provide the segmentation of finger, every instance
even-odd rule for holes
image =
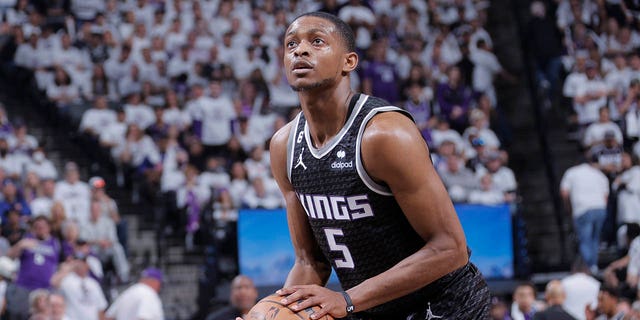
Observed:
[[[320,306],[322,307],[318,310],[313,310],[316,311],[312,314],[310,316],[311,319],[317,319],[321,318],[329,313],[327,308]]]
[[[317,297],[313,296],[306,299],[298,301],[299,302],[291,304],[289,307],[294,310],[297,311],[303,310],[313,306],[320,305],[321,302]]]
[[[295,303],[301,300],[307,296],[306,291],[304,290],[297,290],[288,295],[281,300],[281,303],[288,305]]]

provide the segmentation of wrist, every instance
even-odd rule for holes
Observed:
[[[352,314],[355,310],[352,300],[348,293],[346,291],[342,291],[341,293],[343,296],[345,300],[346,304],[346,309],[347,315],[348,315]]]

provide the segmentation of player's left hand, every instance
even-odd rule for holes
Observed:
[[[298,285],[281,289],[275,292],[284,298],[280,301],[293,310],[298,311],[314,306],[318,306],[322,309],[311,315],[311,319],[317,319],[327,314],[335,318],[344,318],[347,314],[346,308],[347,304],[342,294],[317,285]]]

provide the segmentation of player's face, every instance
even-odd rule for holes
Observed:
[[[341,75],[346,53],[343,42],[337,33],[334,23],[318,17],[307,16],[295,20],[288,28],[284,40],[284,62],[285,72],[289,83],[295,91],[300,91],[329,86],[337,82]]]

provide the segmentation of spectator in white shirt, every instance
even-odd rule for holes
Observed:
[[[0,166],[4,171],[6,175],[11,177],[16,178],[22,173],[22,169],[20,166],[21,161],[16,157],[12,154],[10,152],[9,146],[6,138],[0,135]]]
[[[103,12],[105,8],[105,2],[101,0],[71,0],[71,10],[77,22],[89,22],[94,20],[96,16],[99,12]]]
[[[26,172],[32,172],[36,174],[41,180],[48,179],[52,179],[54,180],[58,178],[58,173],[52,161],[46,158],[46,155],[43,149],[40,147],[35,150],[31,156],[31,161],[27,163],[26,168]]]
[[[211,96],[198,98],[195,114],[200,113],[201,118],[193,117],[195,127],[197,119],[201,121],[201,143],[205,146],[207,154],[217,155],[223,152],[232,135],[231,129],[232,121],[236,119],[236,113],[232,100],[226,96],[222,95],[222,87],[220,81],[212,81],[209,87]]]
[[[84,182],[79,180],[79,170],[77,166],[74,162],[68,162],[65,166],[65,180],[60,181],[56,184],[55,189],[54,200],[59,201],[63,204],[67,218],[75,221],[81,224],[89,220],[89,212],[90,190],[88,185]]]
[[[28,37],[28,42],[20,44],[16,50],[14,57],[14,62],[17,66],[33,70],[39,66],[38,49],[37,42],[38,44],[38,34],[34,33]]]
[[[439,170],[437,170],[453,202],[464,202],[466,201],[470,191],[478,186],[478,181],[472,172],[464,166],[464,161],[455,153],[446,157],[446,166]]]
[[[506,193],[513,193],[516,191],[517,185],[514,173],[511,169],[503,165],[503,160],[499,152],[493,151],[488,153],[484,167],[479,168],[476,174],[479,178],[487,173],[491,174],[493,185],[499,190]]]
[[[257,145],[251,150],[250,157],[244,162],[249,180],[253,180],[257,178],[265,178],[270,176],[270,172],[269,157],[265,155],[264,145]]]
[[[116,109],[116,121],[112,123],[99,133],[99,141],[101,146],[111,149],[123,143],[127,129],[126,116],[124,109],[120,107]]]
[[[231,197],[235,208],[240,208],[242,204],[242,199],[249,187],[249,183],[246,170],[244,164],[238,161],[239,162],[234,162],[231,166],[231,181],[228,188]]]
[[[53,102],[54,102],[60,111],[64,113],[67,112],[70,106],[80,101],[80,92],[78,87],[64,69],[60,67],[56,67],[54,74],[54,80],[46,90],[47,97]]]
[[[468,200],[470,204],[471,203],[489,205],[495,205],[513,201],[514,199],[513,194],[503,192],[498,187],[494,186],[492,174],[487,173],[480,178],[480,188],[470,191]]]
[[[602,80],[599,75],[598,66],[597,62],[590,60],[586,62],[586,81],[577,87],[576,94],[574,98],[574,109],[577,114],[579,125],[587,125],[598,120],[598,111],[601,107],[606,105],[608,93],[609,94],[607,86]]]
[[[156,117],[154,112],[152,108],[141,101],[140,93],[133,93],[128,97],[127,102],[124,106],[124,109],[126,117],[126,122],[129,124],[134,124],[138,126],[141,130],[145,130],[147,128],[156,121]]]
[[[485,113],[479,109],[475,109],[471,111],[469,118],[472,125],[463,132],[462,137],[464,141],[469,141],[470,136],[474,135],[478,138],[482,138],[485,143],[485,145],[491,148],[496,149],[500,148],[500,142],[496,134],[489,127],[489,122]]]
[[[495,75],[500,74],[506,74],[504,71],[497,58],[485,40],[481,39],[477,41],[477,50],[471,51],[470,59],[474,64],[472,85],[474,90],[487,94],[489,97],[492,105],[495,106],[497,102],[497,99],[493,83]]]
[[[116,147],[112,151],[113,155],[116,156],[117,161],[122,164],[128,164],[134,168],[138,168],[147,165],[155,165],[161,160],[158,148],[151,138],[147,135],[135,124],[130,124],[128,127],[124,142]]]
[[[230,181],[230,176],[225,170],[224,163],[224,159],[216,157],[208,157],[206,165],[206,171],[200,174],[198,178],[198,183],[209,188],[213,190],[219,190],[225,188],[229,185]]]
[[[579,253],[592,271],[597,271],[598,254],[600,235],[606,214],[607,200],[609,193],[609,183],[607,178],[597,167],[597,159],[593,156],[588,156],[588,162],[569,168],[564,174],[560,183],[561,195],[567,208],[572,214],[573,220],[579,243]]]
[[[90,216],[85,222],[80,224],[80,238],[87,241],[88,244],[91,245],[92,250],[99,258],[104,265],[110,261],[113,262],[116,272],[121,281],[128,282],[130,267],[123,249],[121,245],[118,241],[116,227],[114,223],[110,218],[103,216],[103,208],[99,201],[93,200],[90,205]]]
[[[450,128],[450,125],[446,118],[440,117],[435,128],[431,132],[431,136],[433,145],[437,150],[444,141],[450,141],[454,143],[456,147],[456,151],[460,153],[464,151],[465,147],[465,141],[460,134],[456,131]]]
[[[128,74],[118,81],[118,91],[122,98],[123,97],[129,96],[133,94],[142,92],[142,79],[141,79],[138,66],[135,64],[131,64],[130,69]]]
[[[578,320],[587,320],[585,311],[587,307],[592,310],[596,310],[598,299],[598,294],[601,283],[589,274],[589,267],[585,265],[582,261],[578,259],[577,263],[572,269],[572,274],[561,280],[562,285],[566,294],[566,298],[563,304],[563,308],[574,317]]]
[[[253,179],[251,185],[246,192],[242,199],[243,206],[252,209],[260,208],[267,209],[273,209],[280,208],[284,206],[282,195],[278,191],[277,187],[274,188],[274,183],[273,179],[266,177],[258,177]]]
[[[178,208],[184,210],[184,215],[180,218],[184,222],[183,226],[186,231],[186,235],[185,244],[188,250],[192,249],[194,244],[193,239],[195,232],[199,229],[200,215],[205,202],[209,201],[211,196],[211,190],[198,182],[198,171],[194,166],[188,165],[185,170],[185,184],[176,191],[176,203]]]
[[[114,319],[118,320],[125,319],[164,319],[164,315],[163,311],[162,302],[159,296],[163,280],[161,271],[155,268],[148,268],[143,271],[139,282],[126,289],[112,304],[108,309],[105,315],[109,319]]]
[[[616,191],[617,197],[617,221],[618,225],[629,223],[640,223],[640,167],[637,162],[638,158],[636,157],[632,158],[631,154],[625,153],[622,156],[622,166],[623,170],[620,175],[617,176],[612,185],[613,190]]]
[[[575,98],[578,94],[579,87],[583,86],[587,79],[585,72],[587,59],[588,59],[588,53],[581,51],[577,52],[575,57],[575,61],[572,72],[567,76],[564,82],[563,89],[563,96],[571,99]]]
[[[622,132],[617,124],[611,121],[609,116],[610,112],[608,107],[602,106],[599,110],[599,114],[598,121],[593,123],[589,125],[585,131],[583,142],[583,146],[588,149],[593,146],[603,143],[605,139],[605,133],[610,132],[614,132],[616,141],[620,144],[622,144],[623,140]]]
[[[39,194],[35,199],[31,201],[30,206],[33,217],[42,215],[49,218],[51,217],[51,209],[54,203],[55,189],[56,184],[54,179],[43,179],[41,182],[41,186]]]
[[[98,282],[90,276],[90,268],[87,262],[86,257],[83,253],[77,253],[70,261],[64,262],[60,265],[58,271],[52,276],[50,281],[53,288],[57,289],[61,295],[65,298],[66,306],[66,316],[70,319],[77,319],[96,320],[104,318],[104,312],[108,305],[107,301]]]
[[[80,132],[96,137],[102,132],[104,132],[111,124],[116,122],[117,120],[116,112],[108,108],[107,100],[105,96],[96,96],[94,100],[93,108],[87,110],[83,113],[79,127]]]

